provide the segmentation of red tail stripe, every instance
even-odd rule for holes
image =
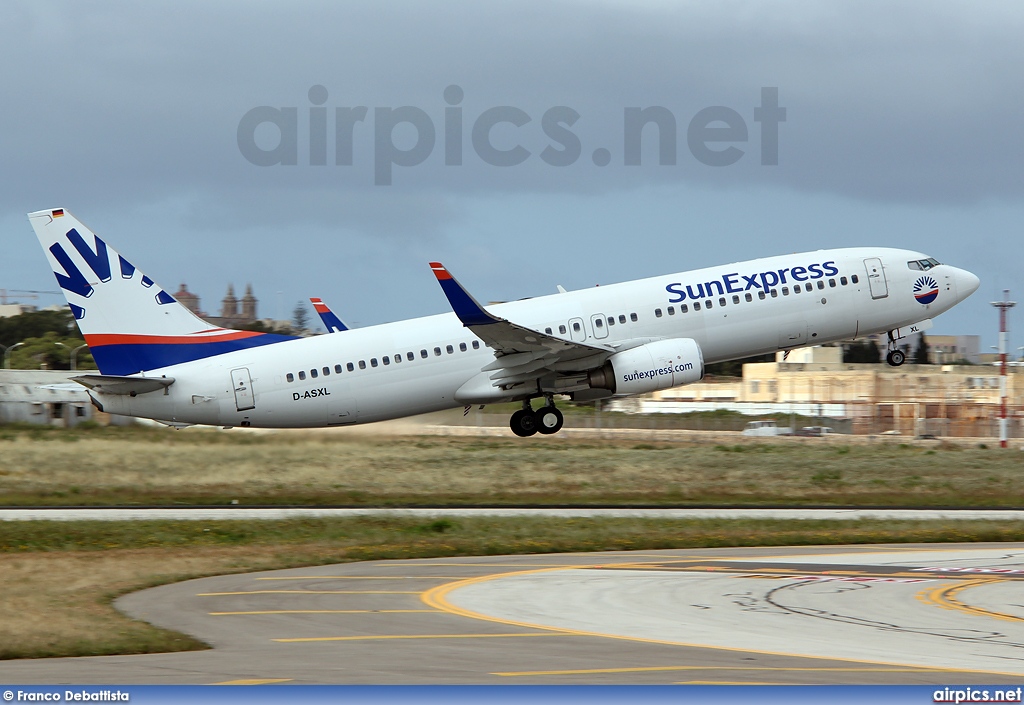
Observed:
[[[442,263],[436,262],[431,262],[430,266],[436,277],[439,281],[453,279]]]
[[[253,331],[229,331],[221,335],[205,336],[171,336],[149,335],[109,334],[92,334],[84,336],[89,347],[95,347],[108,345],[143,344],[196,344],[222,342],[247,338],[262,335],[262,333]]]

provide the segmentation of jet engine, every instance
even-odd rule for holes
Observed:
[[[700,381],[704,375],[704,362],[701,350],[696,341],[688,338],[681,338],[657,341],[617,353],[608,359],[602,367],[588,373],[587,379],[591,388],[608,390],[615,394],[626,395],[646,393]]]

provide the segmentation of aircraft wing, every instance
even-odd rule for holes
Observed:
[[[493,387],[507,388],[515,384],[539,378],[549,374],[584,371],[601,365],[616,349],[608,346],[583,343],[567,340],[514,323],[489,313],[458,282],[441,263],[434,262],[430,265],[454,311],[463,324],[495,351],[496,360],[481,370],[490,373]]]

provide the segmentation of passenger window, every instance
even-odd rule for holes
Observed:
[[[574,322],[573,325],[572,323],[574,332],[578,332],[581,330],[581,326],[579,322]]]
[[[760,300],[764,300],[766,297],[765,291],[761,290],[759,291],[758,292],[758,296]]]
[[[412,351],[408,351],[406,355],[408,361],[414,361],[415,357],[414,353]]]
[[[602,319],[601,318],[597,318],[595,319],[594,320],[594,326],[599,329],[601,329],[604,327],[604,323]]]
[[[466,352],[467,350],[467,344],[463,342],[464,343],[460,343],[459,347],[461,352]]]
[[[382,359],[383,364],[386,366],[390,365],[390,358],[387,356],[383,356]]]
[[[354,366],[352,362],[348,362],[346,365],[347,370],[350,372],[354,371]]]
[[[434,351],[435,356],[441,356],[441,351],[440,347],[436,347],[435,346]]]
[[[847,279],[845,276],[841,276],[843,277],[840,277],[840,283],[842,286],[846,286],[848,282],[847,283]]]
[[[398,353],[393,356],[393,359],[396,364],[401,362],[403,358],[401,353]]]
[[[566,334],[567,330],[565,326],[566,325],[559,325],[559,333],[563,335]]]
[[[701,306],[700,302],[696,301],[693,303],[693,307],[694,311],[699,311],[701,310]]]
[[[428,357],[428,353],[426,349],[421,349],[420,354],[421,359],[425,359]]]
[[[660,308],[656,308],[654,312],[655,316],[655,317],[660,318],[662,317],[663,313],[661,309]]]
[[[830,278],[829,281],[829,287],[834,288],[837,286],[836,281],[834,278]]]
[[[286,378],[287,382],[291,383],[294,382],[294,377],[293,373],[287,373]]]
[[[630,315],[630,319],[633,323],[638,321],[638,315],[635,313],[631,313]]]
[[[688,311],[688,305],[686,304],[681,304],[680,307],[680,312],[683,313],[687,313]]]
[[[625,324],[626,322],[626,316],[620,314],[618,317],[620,325],[621,324]]]
[[[446,346],[446,352],[449,354],[453,354],[454,350],[453,346],[449,344],[449,345]]]
[[[311,378],[315,379],[318,377],[318,373],[316,369],[315,368],[310,370],[310,374]]]
[[[334,366],[335,372],[336,374],[340,374],[343,372],[343,368],[341,364],[337,364]]]
[[[378,367],[378,361],[376,358],[372,358],[371,357],[370,362],[371,367],[375,368]]]
[[[480,348],[480,342],[477,340],[473,340],[472,343],[472,348],[475,350]]]
[[[817,283],[817,288],[822,291],[825,287],[825,283],[823,281],[819,280]],[[807,286],[807,290],[811,292],[811,286],[809,283]]]
[[[675,310],[674,306],[668,306],[667,308],[667,312],[669,316],[675,315]]]
[[[552,328],[548,327],[547,326],[544,330],[545,333],[549,335],[553,334],[552,333]]]
[[[705,309],[712,309],[713,305],[712,300],[711,301],[710,299],[705,301]]]
[[[789,295],[789,291],[788,287],[782,287],[782,292],[783,296],[787,296]]]
[[[746,302],[752,302],[752,294],[748,292],[746,292],[744,297]]]
[[[794,286],[793,291],[794,294],[800,294],[802,290],[802,286],[798,284]]]
[[[300,371],[298,374],[300,381],[306,379],[306,374],[304,371]]]
[[[326,366],[322,368],[322,373],[325,377],[330,375],[330,368]]]
[[[719,305],[722,307],[726,306],[727,304],[725,297],[720,297],[719,301]]]
[[[607,320],[608,325],[611,326],[615,325],[615,318],[613,317],[608,317]]]
[[[365,370],[367,366],[365,360],[361,360],[357,362],[360,370]]]
[[[859,279],[858,275],[854,274],[855,275],[851,275],[851,281],[854,285],[855,284],[859,283]]]
[[[778,296],[778,290],[774,289],[772,289],[770,293],[773,298],[777,298]]]
[[[733,295],[732,299],[734,304],[738,304],[740,303],[740,299],[739,295]]]

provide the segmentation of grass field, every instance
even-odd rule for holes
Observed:
[[[573,440],[564,437],[521,439],[457,437],[358,435],[350,433],[257,433],[137,428],[85,428],[70,430],[0,427],[0,505],[154,505],[293,504],[377,506],[700,504],[799,505],[1020,506],[1020,452],[939,444],[838,445],[834,442],[777,443],[742,440],[727,444]],[[204,648],[191,638],[128,619],[110,605],[115,596],[146,587],[206,575],[360,560],[414,557],[762,545],[979,541],[1024,541],[1024,522],[939,522],[500,518],[434,519],[365,517],[276,521],[0,522],[0,658],[140,653]]]
[[[367,517],[347,519],[269,521],[103,522],[0,521],[0,659],[160,652],[205,648],[195,639],[127,618],[112,607],[114,597],[145,587],[208,575],[375,559],[554,552],[770,545],[919,542],[1024,541],[1024,522],[810,521],[508,518],[436,519],[426,522],[413,519]]]
[[[521,439],[420,436],[360,436],[347,433],[259,433],[129,428],[66,430],[0,428],[0,505],[154,505],[293,504],[375,506],[572,504],[587,505],[651,504],[656,505],[730,504],[747,505],[1012,506],[1024,505],[1024,487],[1019,479],[1024,456],[1018,451],[934,443],[929,447],[900,443],[843,445],[816,439],[775,443],[741,438],[730,444],[574,440],[562,437]]]

